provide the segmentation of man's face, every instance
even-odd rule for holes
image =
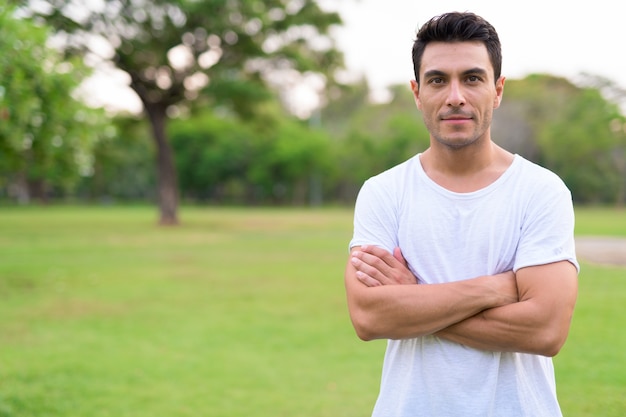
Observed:
[[[502,96],[504,81],[502,76],[495,84],[493,70],[486,47],[481,42],[458,42],[452,43],[434,42],[427,45],[423,55],[420,70],[420,81],[419,86],[415,81],[411,83],[417,106],[422,112],[424,121],[433,139],[445,146],[452,148],[461,148],[481,140],[489,140],[493,110],[499,106]]]

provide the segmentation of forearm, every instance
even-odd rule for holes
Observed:
[[[560,325],[549,317],[544,317],[530,301],[520,302],[483,311],[478,314],[439,331],[436,335],[445,339],[479,349],[494,351],[509,351],[539,354],[546,356],[554,356],[559,350],[564,342],[569,326],[569,320]]]
[[[513,275],[486,276],[467,280],[442,284],[391,285],[368,287],[357,280],[354,272],[349,264],[346,273],[346,285],[350,315],[358,336],[365,340],[386,338],[397,339],[417,337],[432,334],[475,315],[484,310],[515,301],[509,297],[510,292],[502,287],[506,285],[514,285]]]
[[[520,302],[514,303],[483,311],[478,314],[439,331],[436,335],[445,339],[479,349],[495,351],[511,351],[553,356],[557,354],[565,342],[568,334],[576,300],[577,290],[576,273],[567,261],[553,264],[530,268],[518,272],[518,285],[520,289]],[[537,285],[541,281],[541,286]]]

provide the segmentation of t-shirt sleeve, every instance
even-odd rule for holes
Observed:
[[[350,242],[349,248],[365,245],[373,245],[381,247],[391,252],[398,244],[398,235],[397,237],[398,223],[397,206],[393,197],[390,187],[385,187],[384,182],[379,178],[375,177],[366,181],[362,187],[358,195],[355,206],[354,225],[354,231],[353,236]]]
[[[526,220],[524,220],[514,266],[515,272],[521,268],[531,266],[542,265],[565,260],[570,262],[579,270],[579,265],[576,258],[574,235],[574,212],[571,194],[563,182],[555,176],[542,186],[535,187]]]

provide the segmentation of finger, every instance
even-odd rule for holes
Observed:
[[[368,252],[363,251],[358,255],[360,260],[367,265],[362,265],[358,268],[365,272],[371,277],[377,280],[383,285],[396,284],[417,284],[418,278],[409,270],[408,263],[403,256],[399,247],[395,247],[393,255],[383,249],[381,250],[373,250],[366,248]],[[367,266],[371,266],[374,270],[367,269]],[[369,252],[377,252],[376,256]],[[378,254],[382,254],[384,258],[379,257]]]
[[[375,280],[380,284],[386,284],[390,281],[388,276],[380,268],[388,269],[385,263],[378,258],[364,253],[356,253],[357,256],[353,256],[351,259],[351,263],[356,270],[368,278],[368,281]]]
[[[365,262],[371,265],[375,266],[382,271],[383,271],[389,267],[397,266],[396,260],[391,253],[385,249],[375,246],[367,245],[361,247],[361,254],[360,258]]]
[[[407,263],[404,257],[403,257],[401,249],[399,247],[395,247],[394,250],[393,254],[394,258],[404,265],[405,266],[407,266]]]
[[[380,258],[388,257],[391,255],[390,252],[383,248],[378,246],[372,245],[364,245],[360,248],[363,252],[371,254]]]
[[[370,278],[376,280],[382,285],[401,284],[417,284],[418,280],[416,276],[408,269],[408,265],[398,249],[392,254],[381,248],[373,249],[369,245],[363,252],[363,247],[353,252],[353,256],[352,263],[356,270],[361,271]],[[384,256],[385,260],[378,256],[378,255]],[[370,253],[375,252],[375,254]]]
[[[361,252],[358,257],[359,262],[357,269],[362,271],[384,284],[385,282],[392,272],[392,268],[388,264],[387,262],[379,257],[365,252]]]
[[[368,275],[361,271],[357,271],[356,274],[357,279],[366,286],[371,287],[381,286],[382,284]]]
[[[397,268],[401,265],[404,267],[408,267],[408,264],[404,258],[401,251],[399,247],[394,248],[393,254],[382,248],[376,246],[366,245],[360,248],[365,253],[367,253],[377,257],[382,260],[385,264],[391,268]],[[383,265],[381,268],[385,268]]]

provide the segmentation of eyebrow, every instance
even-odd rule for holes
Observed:
[[[487,73],[488,72],[484,69],[480,67],[475,67],[466,70],[462,72],[462,75],[468,75],[473,74],[486,75]],[[448,74],[443,71],[434,69],[435,70],[430,70],[425,72],[424,75],[425,78],[436,76],[445,76]]]

